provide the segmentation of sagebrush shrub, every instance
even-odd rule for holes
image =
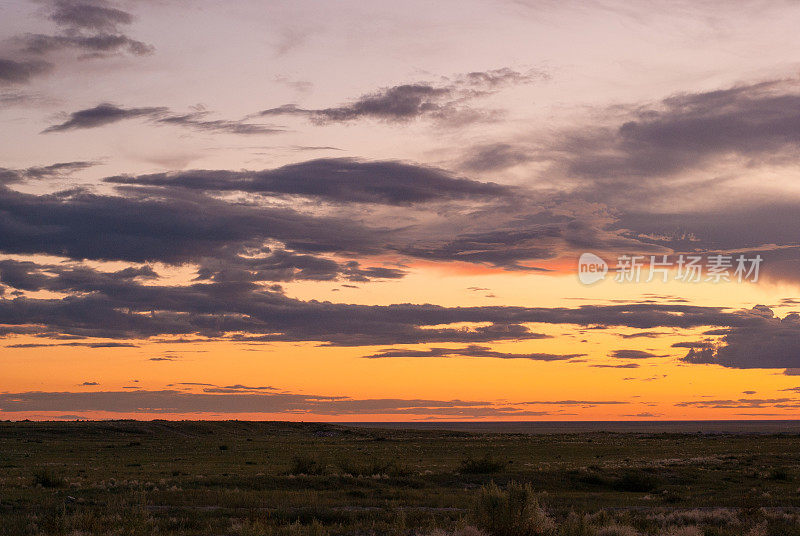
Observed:
[[[491,536],[531,536],[555,534],[555,524],[540,505],[531,485],[511,481],[505,490],[500,488],[493,482],[481,488],[476,501],[475,515],[478,526],[483,529]]]

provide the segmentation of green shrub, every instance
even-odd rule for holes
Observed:
[[[704,536],[704,532],[698,527],[693,525],[686,525],[688,526],[675,527],[671,527],[668,531],[665,536]]]
[[[325,473],[325,465],[309,455],[300,455],[293,458],[291,467],[289,473],[295,475],[303,474],[308,475],[320,475]]]
[[[774,468],[768,473],[768,478],[772,480],[776,480],[787,481],[791,479],[789,472],[786,468],[782,467]]]
[[[482,487],[476,500],[475,515],[477,525],[484,530],[491,536],[524,536],[551,535],[555,534],[555,525],[540,506],[531,485],[511,481],[508,485],[506,490],[501,489],[494,483]]]
[[[597,487],[610,487],[612,484],[608,478],[602,475],[594,469],[589,469],[585,469],[570,471],[567,474],[571,485],[576,488]]]
[[[613,483],[613,489],[618,491],[633,492],[647,492],[652,490],[660,484],[658,480],[654,475],[641,471],[628,471]]]
[[[54,488],[61,487],[65,485],[64,479],[47,469],[43,468],[34,472],[33,476],[34,482],[34,486],[41,486],[45,488]]]
[[[464,474],[487,474],[500,472],[505,467],[505,463],[493,459],[489,454],[485,454],[482,458],[475,459],[470,456],[460,462],[459,473]]]
[[[603,527],[596,532],[597,536],[639,536],[639,532],[632,527],[625,525],[619,525],[615,524],[609,526]]]
[[[387,475],[393,477],[409,476],[413,471],[395,461],[383,461],[375,459],[365,463],[358,463],[358,461],[348,457],[342,457],[336,463],[341,473],[356,476],[369,477],[375,475]]]
[[[595,536],[597,529],[591,522],[588,514],[580,515],[574,512],[570,512],[568,516],[564,521],[559,528],[558,535],[561,536]]]

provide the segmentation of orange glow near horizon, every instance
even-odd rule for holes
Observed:
[[[759,398],[786,398],[785,390],[795,386],[794,378],[773,370],[735,370],[712,365],[690,365],[680,362],[687,348],[672,348],[671,344],[703,339],[704,328],[685,330],[653,328],[654,336],[625,338],[643,331],[629,328],[593,330],[569,325],[530,324],[528,328],[549,338],[477,344],[511,354],[581,354],[573,358],[550,361],[459,356],[445,357],[402,357],[363,359],[386,349],[386,345],[351,347],[323,346],[313,342],[298,343],[186,342],[131,341],[136,347],[100,348],[68,347],[24,347],[43,342],[40,338],[20,335],[8,340],[17,347],[4,349],[4,375],[1,389],[7,393],[54,392],[95,393],[99,392],[144,393],[168,390],[211,397],[218,396],[212,389],[229,386],[268,387],[272,390],[236,390],[232,395],[254,396],[277,393],[317,397],[343,397],[349,400],[426,400],[442,404],[454,401],[481,402],[489,409],[509,407],[526,412],[522,416],[497,413],[481,416],[465,406],[463,414],[401,408],[389,413],[370,409],[353,413],[322,413],[304,409],[272,412],[170,412],[81,410],[6,412],[0,418],[13,419],[89,418],[302,420],[307,421],[515,420],[655,420],[772,419],[793,418],[795,409],[733,408],[706,407],[702,401]],[[583,288],[572,276],[528,275],[527,280],[547,278],[552,284],[553,302],[576,308],[582,303],[562,300],[570,293],[594,292],[593,302],[624,300],[657,288],[632,288],[606,281],[597,287]],[[409,300],[425,304],[426,289],[431,297],[444,290],[437,272],[414,272],[405,286]],[[491,281],[491,293],[517,292],[515,303],[525,303],[525,278],[513,273],[483,277]],[[769,295],[784,289],[757,285],[735,285],[740,292],[739,308],[747,308],[755,301],[769,302]],[[705,286],[689,287],[697,292],[693,303],[714,303],[731,288]],[[498,299],[463,291],[440,302],[492,304]],[[461,349],[467,344],[398,344],[390,347],[424,351],[431,348]],[[644,359],[619,359],[610,355],[619,348],[642,351],[658,356]],[[449,275],[450,292],[467,281],[481,282],[481,277]],[[546,306],[550,300],[539,292],[540,284],[530,284],[530,296]],[[666,294],[685,288],[673,283]],[[370,301],[382,301],[379,294]]]
[[[676,9],[636,2],[473,2],[459,10],[447,3],[347,2],[123,2],[115,0],[27,0],[0,3],[0,184],[0,419],[271,419],[336,421],[792,419],[800,412],[800,124],[798,2],[745,3],[724,11],[716,3],[684,2]],[[707,269],[722,269],[739,254],[761,260],[758,280],[716,282]],[[680,281],[675,261],[697,256],[706,270],[697,282]],[[641,260],[640,281],[614,280],[621,255]],[[582,256],[593,259],[606,279],[590,284],[577,267]],[[671,261],[663,282],[647,262],[663,256]]]

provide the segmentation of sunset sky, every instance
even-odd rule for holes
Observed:
[[[795,419],[800,408],[800,169],[800,4],[788,1],[683,2],[565,1],[356,2],[156,0],[18,0],[0,4],[0,419],[272,419],[309,421]],[[732,259],[728,280],[681,280],[677,262],[689,256]],[[590,252],[609,263],[606,279],[587,286],[578,278],[578,258]],[[642,257],[642,279],[620,281],[621,256]],[[736,260],[760,257],[759,271],[738,281]],[[650,258],[669,264],[667,271],[648,281]]]

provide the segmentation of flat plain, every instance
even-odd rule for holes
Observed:
[[[100,422],[0,422],[0,535],[68,534],[73,536],[103,534],[235,535],[458,534],[465,536],[598,535],[800,535],[800,435],[793,433],[621,433],[600,431],[533,433],[363,427],[307,423],[241,422],[104,421]]]

